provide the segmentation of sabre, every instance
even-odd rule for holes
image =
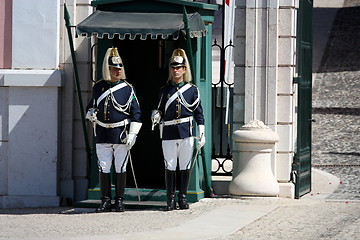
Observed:
[[[96,123],[94,120],[93,125],[93,129],[94,135],[96,138]]]
[[[136,189],[138,197],[138,200],[141,201],[140,195],[137,183],[135,174],[133,165],[132,160],[130,149],[128,151],[130,163],[132,171],[133,176]]]
[[[198,148],[200,149],[196,149],[198,150],[196,151],[192,165],[190,169],[190,176],[192,172],[192,171],[197,160],[197,157],[201,148]],[[203,133],[200,138],[199,136],[199,140],[203,137]]]
[[[159,123],[152,123],[152,127],[151,129],[153,132],[154,128],[154,127]]]
[[[161,119],[161,116],[158,110],[152,110],[151,116],[152,126],[151,130],[153,131],[155,126],[159,124]]]
[[[94,108],[90,108],[88,112],[89,116],[89,120],[92,122],[93,126],[94,135],[96,138],[96,124],[97,124],[96,122],[97,118],[96,116],[98,112],[98,109]]]

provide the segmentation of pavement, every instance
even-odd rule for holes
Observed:
[[[189,210],[177,210],[169,212],[164,212],[158,209],[128,209],[123,213],[94,213],[94,209],[65,207],[57,208],[11,209],[0,209],[0,239],[27,240],[66,240],[104,239],[111,240],[171,239],[178,240],[205,239],[228,240],[247,239],[359,239],[360,233],[360,200],[334,200],[328,199],[341,184],[341,180],[332,174],[313,168],[312,173],[312,192],[299,199],[289,199],[279,198],[219,196],[212,198],[203,199],[196,203],[191,204]]]

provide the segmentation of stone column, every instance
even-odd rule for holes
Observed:
[[[233,133],[233,138],[238,150],[238,154],[234,154],[233,162],[234,166],[233,171],[233,178],[229,186],[229,193],[233,195],[250,196],[278,196],[279,192],[279,186],[271,168],[271,152],[276,142],[279,141],[279,137],[277,133],[268,128],[262,121],[254,120]],[[236,159],[235,156],[239,156]]]
[[[293,198],[295,190],[294,185],[290,180],[292,165],[296,144],[296,131],[297,123],[296,106],[297,102],[296,85],[293,80],[296,62],[296,23],[299,0],[277,0],[259,1],[237,0],[236,4],[234,44],[234,104],[233,117],[234,129],[239,129],[245,124],[255,119],[263,121],[266,125],[279,134],[280,140],[273,150],[271,158],[271,167],[280,187],[280,197],[286,197]],[[240,152],[234,151],[234,157]]]

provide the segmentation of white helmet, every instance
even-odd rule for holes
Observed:
[[[184,50],[179,48],[174,50],[170,59],[169,66],[169,80],[171,80],[171,74],[170,69],[171,71],[171,67],[175,67],[180,66],[186,67],[187,70],[186,71],[183,78],[185,82],[189,82],[192,81],[191,71],[188,59],[186,54]]]
[[[102,76],[104,80],[109,80],[111,79],[110,74],[109,67],[121,68],[122,70],[121,80],[122,79],[126,79],[125,68],[124,70],[123,62],[118,52],[117,48],[111,47],[113,48],[108,48],[108,49],[103,60],[102,72]]]

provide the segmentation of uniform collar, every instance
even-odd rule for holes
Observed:
[[[174,86],[179,86],[179,87],[184,85],[186,83],[183,81],[179,82],[181,83],[176,83],[172,81],[171,80],[171,84]]]
[[[120,83],[122,80],[118,80],[120,81],[113,82],[107,81],[107,82],[110,86],[114,86]]]

